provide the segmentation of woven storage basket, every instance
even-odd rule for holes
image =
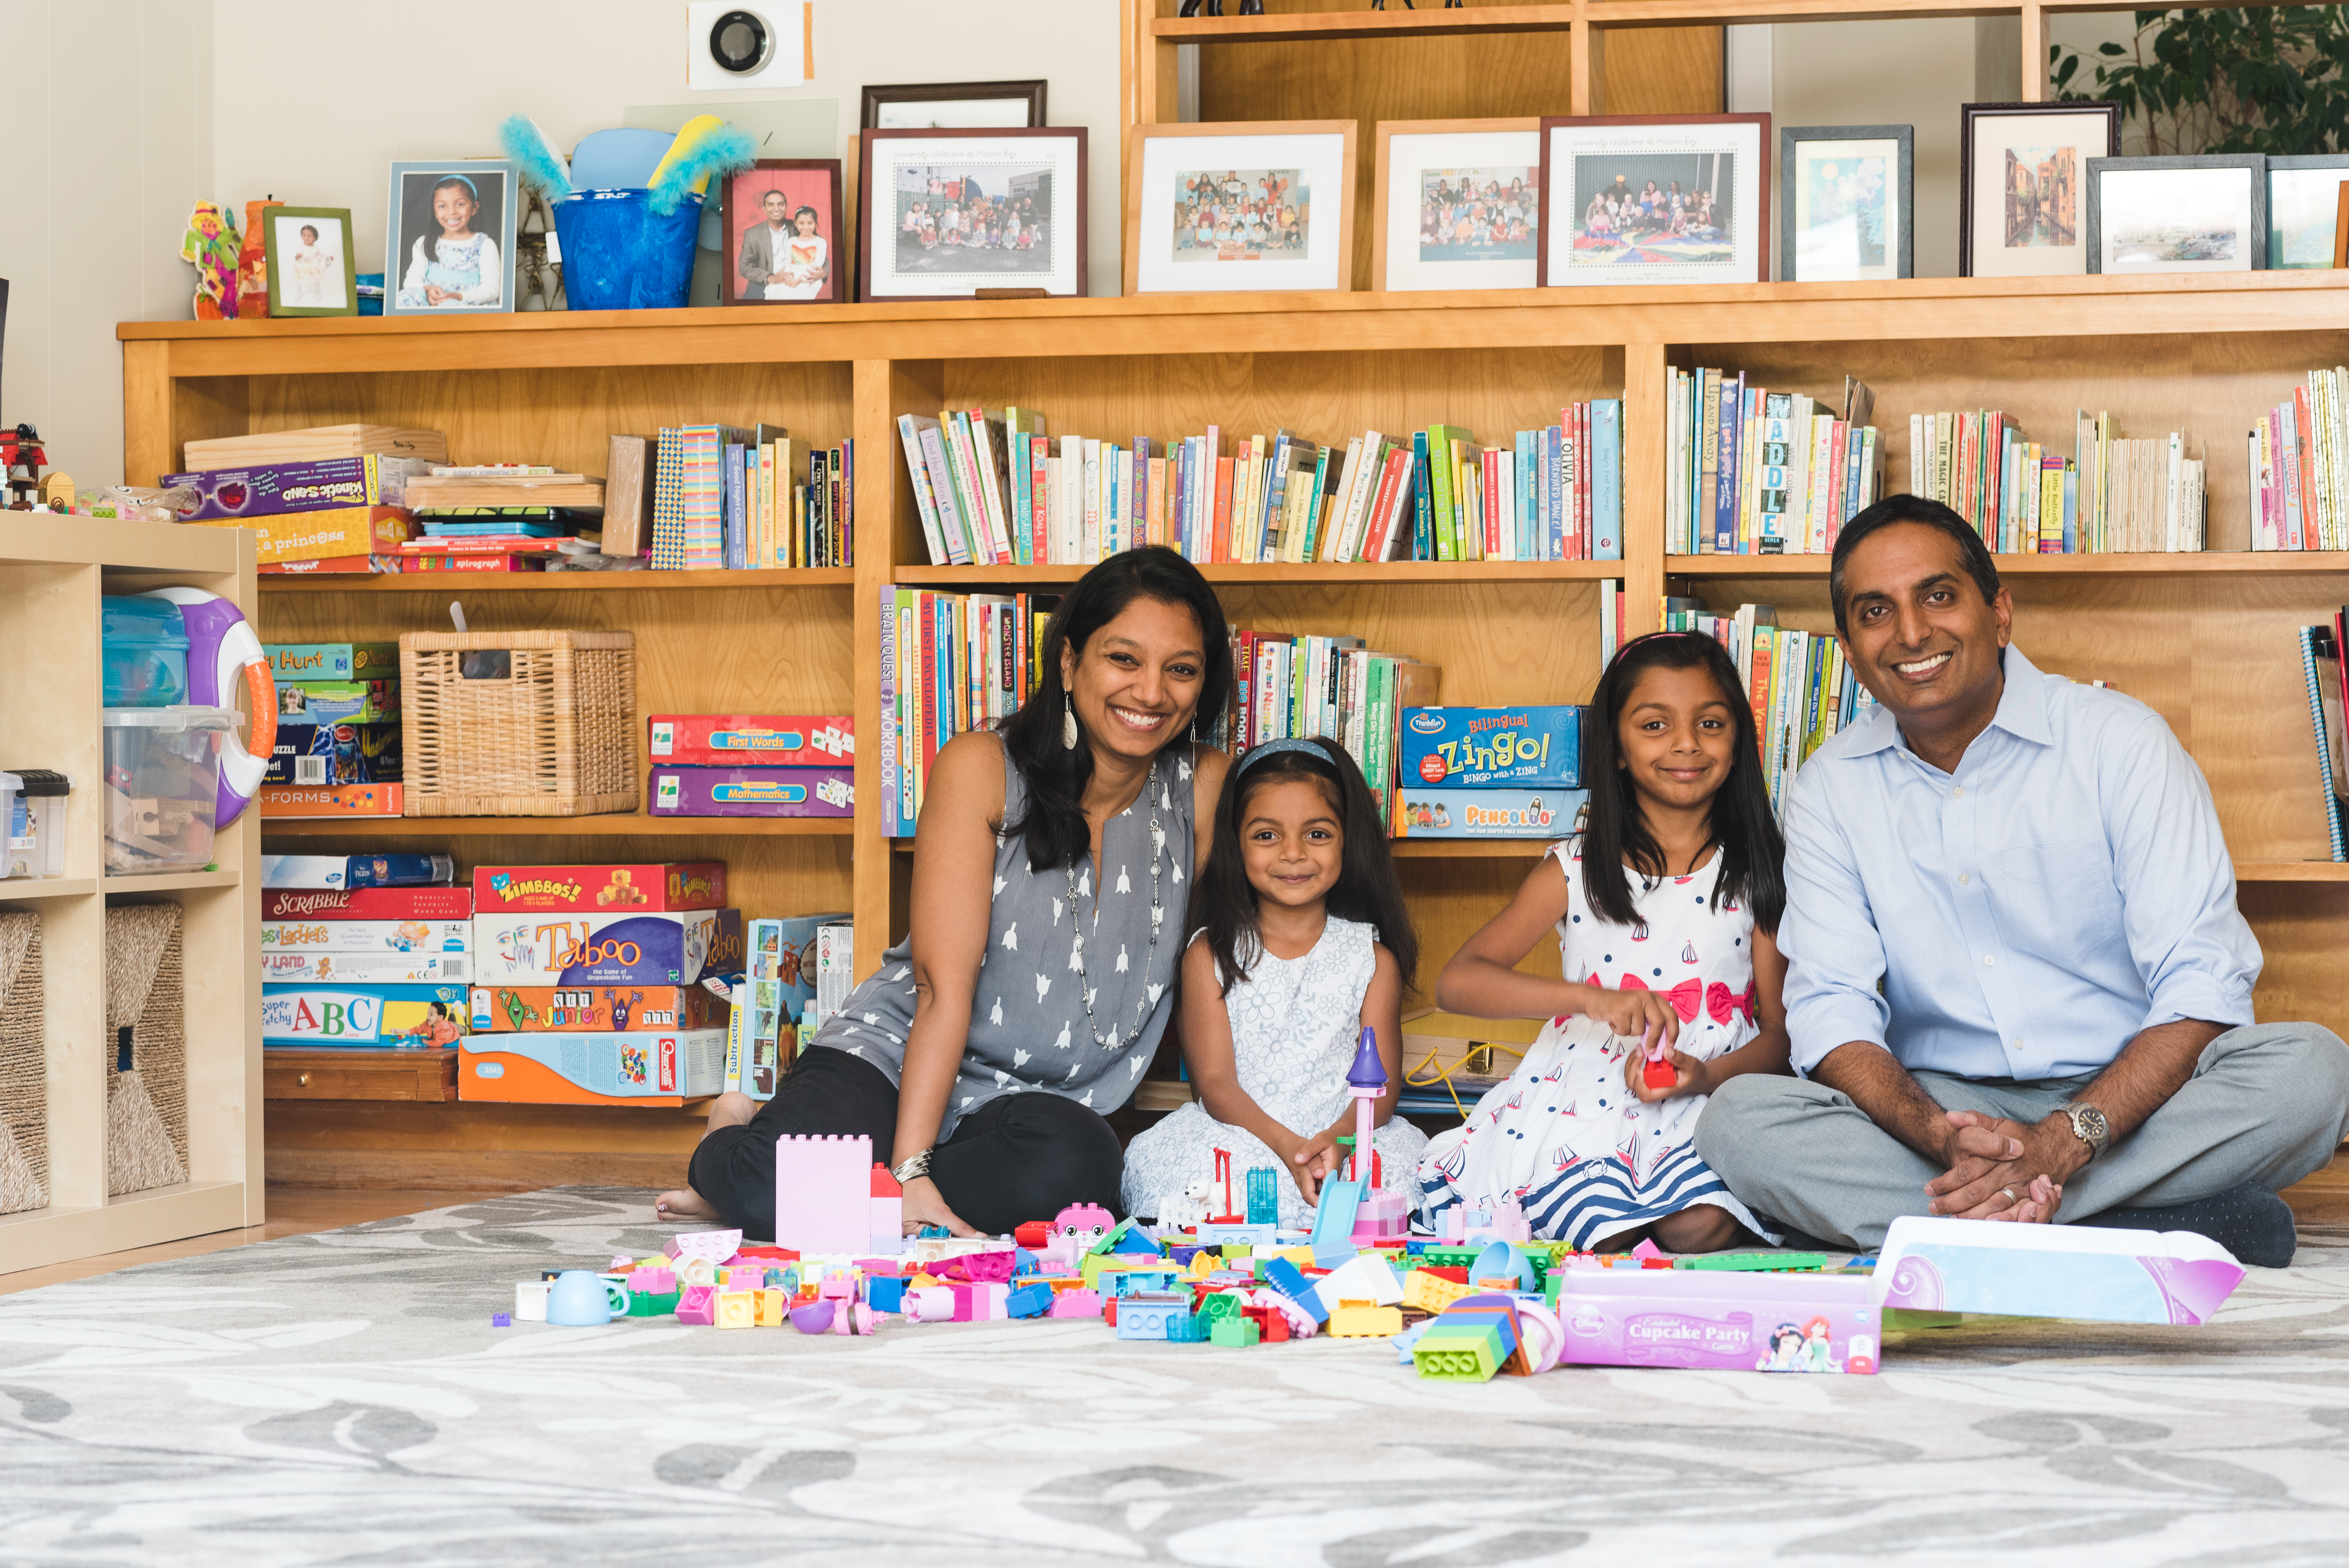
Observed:
[[[108,1190],[110,1197],[174,1184],[188,1180],[187,1074],[181,912],[177,904],[109,906],[106,913],[106,1005],[110,1049],[108,1054]]]
[[[39,916],[22,913],[0,914],[0,1214],[47,1207],[46,1181],[47,1178],[43,974]]]
[[[574,816],[638,810],[634,640],[630,632],[403,633],[400,640],[406,816]],[[466,661],[466,655],[502,655]]]

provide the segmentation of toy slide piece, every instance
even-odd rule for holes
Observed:
[[[740,1247],[743,1233],[738,1229],[679,1233],[669,1237],[663,1249],[670,1259],[701,1258],[715,1265],[732,1256]]]
[[[1904,1215],[1890,1226],[1873,1276],[1875,1301],[1883,1307],[2190,1326],[2205,1323],[2240,1284],[2244,1271],[2222,1245],[2189,1232],[2159,1233],[2077,1226],[1993,1225],[1957,1219]]]
[[[806,1253],[858,1254],[869,1250],[874,1240],[870,1171],[873,1165],[870,1137],[785,1136],[776,1139],[775,1238],[777,1244]]]
[[[1356,1212],[1361,1202],[1362,1183],[1354,1181],[1333,1179],[1321,1183],[1310,1243],[1315,1264],[1330,1268],[1355,1254],[1351,1235]]]

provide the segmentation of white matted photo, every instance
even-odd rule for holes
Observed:
[[[2349,181],[2349,154],[2270,156],[2267,160],[2267,267],[2271,270],[2329,269],[2333,267],[2341,185]]]
[[[2238,273],[2266,269],[2265,159],[2260,154],[2175,158],[2091,159],[2086,162],[2089,272],[2104,273]]]
[[[1769,115],[1591,117],[1542,120],[1542,179],[1541,282],[1548,287],[1767,281],[1766,222],[1770,160]]]
[[[1539,121],[1529,119],[1507,121],[1381,122],[1372,288],[1395,291],[1526,288],[1536,285],[1541,222]]]
[[[866,300],[968,298],[981,289],[1038,289],[1056,297],[1086,294],[1086,134],[1083,128],[962,130],[865,130],[859,170],[860,297]]]
[[[1128,286],[1134,294],[1345,289],[1351,284],[1352,122],[1309,122],[1298,125],[1212,127],[1138,126],[1133,156],[1137,166],[1127,196]]]
[[[264,210],[263,237],[267,263],[270,313],[278,316],[347,315],[357,313],[350,241],[349,210],[272,206]]]
[[[2078,275],[2090,272],[2082,189],[2087,160],[2110,156],[2118,150],[2119,105],[2109,102],[1969,104],[1961,107],[1960,275],[1983,277]]]
[[[390,167],[385,314],[490,314],[513,310],[516,180],[514,166],[504,160],[470,160],[449,163],[396,162]]]
[[[1911,195],[1914,128],[1904,126],[1781,128],[1778,174],[1780,197],[1779,280],[1792,282],[1876,281],[1912,277]]]

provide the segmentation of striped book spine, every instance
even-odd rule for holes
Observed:
[[[681,431],[666,428],[658,432],[653,525],[653,570],[682,570],[686,564],[683,524]]]

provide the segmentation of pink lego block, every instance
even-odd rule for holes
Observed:
[[[693,1257],[705,1258],[714,1264],[731,1257],[740,1246],[743,1233],[739,1230],[679,1233],[671,1236],[664,1245],[664,1253],[672,1259]]]
[[[871,1183],[872,1147],[869,1137],[783,1137],[776,1140],[776,1244],[805,1253],[854,1255],[872,1249],[874,1242]]]
[[[674,1271],[665,1267],[638,1267],[628,1273],[626,1279],[627,1288],[633,1293],[657,1295],[667,1295],[678,1289]]]
[[[951,1293],[954,1303],[954,1309],[951,1321],[959,1322],[972,1321],[984,1316],[984,1301],[978,1298],[978,1287],[965,1284],[958,1284],[945,1287]]]
[[[716,1317],[715,1304],[716,1289],[709,1285],[688,1285],[681,1293],[676,1314],[677,1320],[684,1325],[714,1326]]]
[[[902,1188],[885,1164],[875,1162],[870,1173],[871,1217],[871,1245],[874,1251],[891,1256],[898,1255],[904,1249]]]
[[[728,1291],[745,1291],[761,1289],[764,1284],[764,1269],[757,1265],[738,1265],[726,1268],[723,1272],[724,1282],[723,1288]]]
[[[1058,1292],[1048,1315],[1054,1318],[1099,1318],[1102,1313],[1102,1297],[1094,1290],[1080,1288]]]
[[[929,1286],[906,1292],[905,1297],[906,1315],[916,1321],[928,1323],[957,1320],[957,1303],[954,1290],[946,1286]]]

